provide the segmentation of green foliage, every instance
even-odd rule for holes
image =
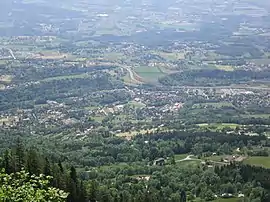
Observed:
[[[2,171],[0,174],[0,184],[1,182],[0,191],[0,201],[7,202],[63,202],[67,199],[68,194],[61,190],[50,186],[50,181],[52,178],[48,176],[42,175],[42,174],[38,176],[34,175],[30,175],[27,171],[22,170],[22,171],[10,174],[11,175],[7,174]]]

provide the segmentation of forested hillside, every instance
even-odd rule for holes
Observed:
[[[63,1],[49,0],[0,0],[0,202],[37,202],[185,202],[270,202],[270,28],[270,0],[142,0],[67,0]]]

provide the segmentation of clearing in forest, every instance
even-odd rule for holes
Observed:
[[[244,163],[251,165],[256,166],[267,168],[270,168],[270,157],[260,156],[250,156],[252,157],[248,157],[245,161],[244,159]]]

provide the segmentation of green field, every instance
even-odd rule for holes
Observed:
[[[116,134],[116,136],[121,137],[130,137],[128,138],[135,136],[139,134],[145,134],[149,132],[149,133],[157,130],[155,129],[149,129],[151,130],[146,130],[134,131],[124,132]]]
[[[241,117],[246,118],[253,118],[251,117],[256,118],[269,118],[270,116],[270,114],[251,114],[247,115],[241,115]]]
[[[244,159],[244,163],[251,165],[258,166],[266,168],[270,168],[270,157],[252,156],[254,157],[248,157],[245,161]]]
[[[221,155],[217,156],[219,155],[215,155],[213,156],[205,157],[204,159],[215,161],[220,162],[222,158],[224,158],[228,155]]]
[[[146,106],[146,105],[140,102],[132,101],[131,101],[127,104],[130,105],[131,105],[135,107],[136,108],[142,108]]]
[[[93,119],[97,122],[102,122],[102,120],[106,117],[104,116],[96,116],[94,117],[90,117]]]
[[[119,163],[115,164],[109,165],[100,166],[99,168],[100,170],[104,170],[118,168],[122,169],[129,166],[127,163]]]
[[[189,155],[187,154],[178,154],[174,156],[175,160],[178,161],[176,160],[181,160],[187,157]]]
[[[7,84],[9,84],[12,80],[12,76],[10,75],[4,75],[0,76],[0,82]]]
[[[232,103],[226,102],[220,102],[214,103],[210,102],[208,103],[203,103],[195,104],[191,107],[194,108],[199,108],[209,106],[211,106],[215,108],[228,107],[234,107]]]
[[[220,130],[224,128],[229,128],[234,129],[238,126],[240,126],[239,124],[229,123],[213,123],[209,124],[207,123],[204,123],[200,124],[196,124],[200,127],[207,128],[219,129]]]
[[[232,66],[228,65],[216,65],[216,68],[220,70],[229,71],[234,71],[234,68]]]
[[[0,65],[5,65],[7,61],[8,60],[0,60]]]
[[[94,110],[98,108],[97,106],[87,106],[89,107],[84,107],[85,110],[89,110],[90,111]]]
[[[106,53],[103,55],[103,59],[111,61],[116,61],[120,59],[125,59],[125,55],[121,53],[112,52],[110,53]]]
[[[85,73],[83,74],[70,75],[60,76],[46,78],[40,81],[43,82],[47,82],[59,80],[70,79],[85,78],[89,77],[89,75]]]
[[[270,64],[270,59],[253,59],[249,61],[252,62],[256,64],[257,65],[266,65]]]
[[[155,81],[159,80],[157,79],[161,77],[165,74],[163,73],[162,73],[158,67],[141,66],[139,67],[134,68],[134,70],[141,78],[147,82],[147,81],[151,82]]]
[[[193,168],[201,165],[201,161],[197,160],[190,160],[188,161],[176,162],[176,165],[180,167],[191,168]]]
[[[183,52],[167,52],[157,51],[155,52],[151,52],[154,54],[158,55],[163,58],[167,60],[173,61],[185,59],[185,53]]]

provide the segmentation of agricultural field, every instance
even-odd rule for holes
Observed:
[[[270,114],[248,114],[246,115],[241,115],[241,117],[246,118],[269,118],[270,116]]]
[[[239,124],[229,123],[215,123],[207,124],[209,123],[204,123],[202,124],[197,124],[199,127],[212,129],[221,130],[225,128],[228,128],[235,129],[235,128],[240,126]]]
[[[176,162],[176,164],[178,167],[189,168],[193,168],[197,167],[201,165],[201,161],[197,160],[190,160],[186,161]]]
[[[90,76],[86,73],[83,74],[67,75],[63,76],[59,76],[51,77],[41,80],[41,82],[47,82],[66,79],[71,79],[86,78]]]
[[[122,53],[115,52],[111,52],[109,53],[104,53],[102,57],[103,57],[104,60],[113,61],[121,60],[126,58],[126,56]]]
[[[8,60],[0,60],[0,65],[5,65],[7,61]]]
[[[134,68],[134,70],[138,75],[139,76],[141,77],[143,81],[148,82],[156,82],[160,77],[164,76],[164,72],[163,74],[158,67],[141,66],[139,67]]]
[[[207,157],[206,157],[203,159],[208,160],[219,162],[221,162],[221,159],[223,159],[228,155],[215,155]]]
[[[270,58],[264,58],[266,59],[262,58],[263,59],[253,59],[249,61],[257,65],[266,65],[270,64]]]
[[[175,161],[184,159],[185,158],[189,155],[187,154],[176,154],[178,155],[174,155]]]
[[[253,157],[248,157],[245,161],[244,159],[244,163],[255,166],[258,166],[266,168],[270,168],[270,157],[252,156]]]
[[[12,76],[10,75],[0,75],[0,83],[4,83],[7,84],[11,83],[12,80]]]
[[[7,124],[10,120],[7,118],[1,118],[0,116],[0,125],[3,125],[4,123]]]
[[[145,134],[153,132],[157,130],[157,128],[155,128],[148,130],[144,130],[134,131],[124,132],[116,134],[117,137],[124,137],[128,139],[133,137],[139,134]]]
[[[101,123],[105,117],[106,116],[95,116],[90,118],[94,119],[96,122],[100,122]]]
[[[191,107],[194,108],[199,108],[211,106],[215,108],[228,107],[234,107],[232,103],[226,102],[219,102],[213,103],[215,102],[210,102],[208,103],[203,103],[195,104]]]
[[[127,104],[133,106],[136,108],[142,108],[146,106],[146,105],[140,102],[135,101],[131,101]]]
[[[229,65],[215,65],[217,69],[227,71],[234,71],[234,67]]]
[[[158,55],[166,60],[171,61],[181,60],[185,59],[185,52],[167,52],[155,51],[157,52],[152,52],[157,55]]]
[[[40,51],[40,52],[33,54],[33,56],[32,57],[36,59],[52,60],[66,59],[69,58],[69,59],[73,57],[72,56],[68,54],[58,52],[50,51]]]

